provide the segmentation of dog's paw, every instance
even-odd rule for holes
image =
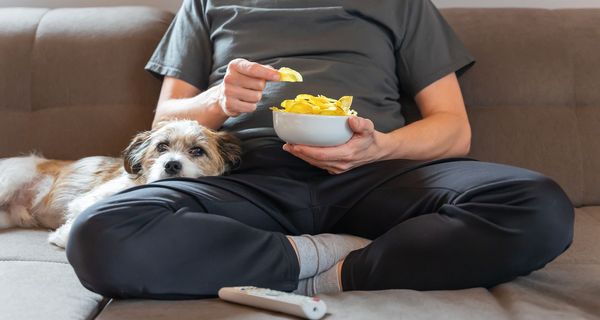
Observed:
[[[14,226],[14,224],[11,220],[8,212],[0,210],[0,229],[6,229]]]
[[[62,248],[66,248],[66,246],[68,239],[70,228],[70,226],[64,225],[63,225],[55,231],[50,233],[48,237],[48,242]]]
[[[85,196],[76,199],[70,202],[67,209],[68,215],[66,216],[70,219],[74,219],[77,216],[82,212],[93,204],[94,204],[94,199],[91,198],[87,196]]]

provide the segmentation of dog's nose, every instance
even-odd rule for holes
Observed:
[[[164,165],[165,171],[165,172],[171,175],[173,175],[178,173],[181,171],[182,167],[181,163],[178,161],[169,161]]]

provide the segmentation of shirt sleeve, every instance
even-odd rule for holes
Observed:
[[[455,72],[460,75],[473,65],[475,61],[458,37],[430,0],[408,0],[404,2],[400,11],[403,35],[399,42],[399,46],[396,50],[398,74],[401,88],[404,92],[414,96],[427,86],[449,74]]]
[[[203,3],[199,0],[185,0],[146,66],[145,69],[162,79],[165,75],[183,80],[201,90],[205,90],[208,86],[208,80],[212,65],[212,46],[210,41],[209,32],[204,16]]]

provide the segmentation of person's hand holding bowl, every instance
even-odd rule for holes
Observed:
[[[282,147],[287,151],[309,163],[325,170],[332,174],[339,174],[365,164],[379,160],[384,156],[380,141],[385,138],[384,134],[374,130],[373,122],[367,119],[356,116],[356,112],[350,109],[353,97],[342,97],[338,101],[321,96],[300,95],[294,100],[287,100],[282,103],[283,109],[273,108],[273,116],[274,128],[278,136],[287,143]]]
[[[340,145],[328,147],[309,146],[309,145],[286,143],[283,147],[283,149],[311,164],[327,171],[332,174],[339,174],[368,163],[375,162],[384,157],[384,150],[381,142],[386,136],[382,133],[374,130],[374,125],[371,120],[355,116],[348,116],[347,123],[352,133],[351,138],[345,143]]]

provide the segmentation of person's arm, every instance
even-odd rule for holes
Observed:
[[[471,130],[463,98],[456,75],[452,73],[428,86],[414,97],[423,118],[388,134],[386,152],[380,160],[393,159],[408,159],[425,160],[467,155],[470,151],[471,137]]]
[[[374,130],[374,126],[371,120],[358,117],[349,118],[349,124],[355,134],[349,142],[341,146],[320,148],[301,145],[285,145],[284,149],[312,164],[336,174],[344,172],[367,163],[385,160],[398,159],[430,160],[465,155],[469,153],[471,138],[471,131],[461,91],[455,74],[451,73],[426,87],[414,96],[422,115],[423,119],[386,134]]]
[[[182,80],[175,78],[166,76],[163,81],[159,99],[153,123],[153,127],[159,122],[166,119],[194,119],[206,127],[214,129],[219,128],[227,118],[218,105],[215,93],[216,87],[203,92],[192,85]]]
[[[173,119],[188,119],[195,120],[205,126],[214,130],[219,129],[228,117],[254,111],[268,80],[275,81],[279,79],[279,74],[275,69],[242,59],[235,59],[230,62],[222,83],[203,92],[185,81],[171,77],[164,78],[154,119],[153,126],[162,120]]]

